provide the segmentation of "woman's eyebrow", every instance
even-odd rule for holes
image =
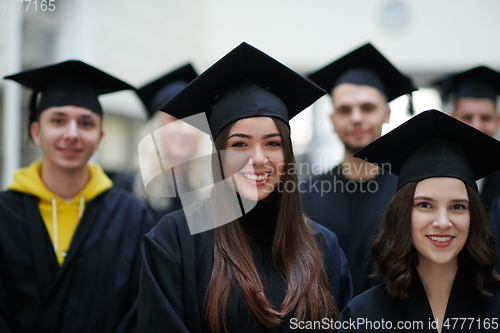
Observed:
[[[227,138],[229,139],[233,137],[239,137],[251,139],[253,137],[242,133],[236,133],[234,134],[233,134]]]
[[[228,139],[229,139],[233,137],[240,137],[250,139],[253,137],[250,135],[245,134],[241,133],[235,133],[228,137]],[[262,139],[265,139],[273,137],[281,137],[281,134],[279,133],[272,133],[270,134],[269,134],[262,136]]]
[[[261,138],[265,139],[273,137],[281,137],[281,134],[279,133],[273,133],[265,135]]]
[[[415,199],[413,200],[420,200],[433,201],[437,201],[429,197],[425,196],[418,196],[413,198]],[[461,199],[456,199],[450,200],[450,202],[459,203],[466,203],[470,202],[468,200],[464,198],[459,198]]]
[[[429,197],[425,196],[417,196],[413,198],[415,199],[413,200],[422,200],[431,201],[435,201],[435,200]]]
[[[451,200],[451,202],[462,203],[466,203],[470,202],[466,199],[453,199],[455,200]]]

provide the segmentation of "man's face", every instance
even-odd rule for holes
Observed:
[[[49,165],[64,171],[71,171],[86,168],[87,163],[93,153],[97,150],[103,135],[101,128],[101,116],[83,107],[71,106],[63,106],[61,107],[52,107],[45,110],[40,114],[39,120],[31,124],[30,129],[34,143],[42,149],[42,158],[44,165]]]
[[[462,121],[490,136],[494,136],[499,126],[499,116],[495,108],[495,104],[491,99],[483,98],[460,98],[457,103],[454,111],[452,115],[457,119]]]
[[[385,98],[379,90],[370,86],[347,83],[343,83],[335,87],[332,93],[334,111],[331,116],[334,128],[345,147],[349,152],[353,153],[370,143],[381,136],[382,125],[388,122],[390,117],[390,109]]]
[[[190,156],[194,155],[198,146],[202,132],[184,121],[179,121],[170,115],[160,111],[155,117],[161,117],[161,121],[162,125],[169,125],[158,132],[162,136],[157,139],[162,150],[165,155],[171,162],[179,160],[183,161],[188,160]]]

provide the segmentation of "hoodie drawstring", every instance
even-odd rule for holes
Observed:
[[[80,203],[79,214],[79,218],[81,219],[83,215],[85,206],[85,197],[86,196],[82,195],[80,197]]]
[[[58,241],[59,243],[58,236],[59,232],[58,231],[57,210],[57,202],[55,197],[51,197],[52,209],[52,218],[53,240],[53,244],[54,250],[57,255],[58,252]],[[83,215],[85,207],[85,196],[81,194],[80,199],[79,212],[79,216],[80,220]]]
[[[52,196],[51,200],[52,204],[52,215],[53,243],[54,250],[57,255],[58,252],[58,230],[57,215],[57,211],[56,198]]]

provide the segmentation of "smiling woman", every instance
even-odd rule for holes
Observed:
[[[490,320],[497,317],[500,310],[500,277],[494,270],[494,240],[482,202],[478,194],[475,180],[500,168],[500,142],[436,110],[430,110],[422,113],[359,151],[356,156],[375,163],[388,162],[393,172],[399,175],[397,192],[386,208],[380,231],[372,245],[372,254],[377,274],[385,278],[385,283],[375,287],[353,299],[341,314],[341,320],[353,320],[365,318],[371,321],[387,320],[393,324],[407,320],[424,323],[428,331],[458,331],[453,322],[453,318],[470,318],[474,324],[460,327],[466,331],[481,331],[486,329]],[[372,332],[373,327],[364,325],[355,331]]]
[[[238,120],[233,126],[229,126],[230,130],[225,149],[241,151],[248,153],[250,157],[249,162],[245,167],[234,175],[234,185],[231,181],[231,186],[235,187],[240,195],[248,199],[258,201],[265,199],[274,190],[284,171],[284,163],[285,159],[282,144],[282,137],[274,120],[269,117],[255,117]],[[223,163],[229,163],[228,160]]]
[[[306,320],[337,319],[339,312],[352,296],[351,281],[345,257],[334,234],[306,218],[302,210],[297,184],[298,180],[290,134],[289,120],[325,93],[322,89],[247,43],[243,43],[195,79],[160,109],[180,119],[202,112],[206,115],[216,150],[213,155],[214,185],[210,199],[165,216],[145,237],[144,246],[145,260],[140,288],[138,326],[139,332],[157,332],[167,330],[178,332],[262,332],[271,329],[283,332],[290,332],[292,319]],[[212,229],[194,233],[192,225],[203,224],[213,219]],[[295,183],[293,191],[276,191],[281,182]],[[306,327],[302,332],[312,331]]]
[[[411,222],[412,243],[418,253],[418,270],[429,271],[434,264],[458,266],[458,255],[464,246],[468,236],[470,223],[469,202],[466,186],[461,180],[454,178],[429,178],[419,181],[415,189],[414,204],[412,211]]]

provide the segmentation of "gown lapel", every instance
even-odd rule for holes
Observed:
[[[472,289],[467,287],[464,277],[464,272],[459,269],[455,278],[449,298],[443,323],[442,332],[476,332],[474,325],[469,328],[471,322],[466,320],[462,328],[463,321],[454,319],[465,318],[481,318],[481,314],[476,305],[478,303],[476,300],[477,296]],[[418,273],[415,272],[415,277],[412,282],[410,288],[410,300],[405,302],[405,320],[418,320],[423,321],[425,331],[434,333],[438,331],[429,325],[434,321],[433,313],[424,288]]]
[[[466,318],[472,318],[476,319],[481,318],[483,314],[481,314],[478,305],[482,303],[476,292],[471,288],[468,287],[464,278],[465,273],[459,270],[455,279],[449,299],[445,315],[445,324],[448,319],[448,327],[443,326],[442,332],[477,332],[477,325],[469,320],[456,320],[454,319]]]
[[[62,280],[77,255],[85,241],[88,237],[89,232],[91,228],[96,222],[98,212],[99,212],[102,200],[102,196],[97,197],[89,203],[76,230],[72,241],[66,258],[57,275],[52,288],[57,290],[58,283]]]
[[[46,228],[39,211],[38,204],[38,198],[33,196],[25,195],[23,198],[26,215],[28,236],[30,241],[30,249],[40,290],[43,300],[46,301],[57,274],[60,269],[52,244]]]
[[[26,211],[29,237],[31,244],[31,251],[42,298],[47,303],[56,291],[59,290],[58,286],[82,246],[86,239],[90,229],[95,222],[99,209],[102,196],[90,202],[78,226],[71,244],[70,249],[63,265],[59,266],[57,259],[53,250],[53,246],[39,211],[38,206],[38,198],[31,196],[24,196],[24,203]]]
[[[414,270],[414,276],[410,285],[409,292],[409,298],[403,302],[404,314],[404,320],[413,324],[422,323],[422,329],[419,329],[418,332],[430,332],[434,333],[437,332],[431,325],[434,320],[431,307],[424,288],[418,273]],[[411,332],[413,330],[407,330],[407,332]]]

